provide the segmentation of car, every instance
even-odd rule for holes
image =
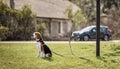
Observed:
[[[96,39],[96,26],[89,26],[87,27],[86,27],[79,31],[76,31],[72,32],[72,36],[71,39],[74,40],[80,40],[89,41],[91,39]],[[112,30],[107,27],[109,26],[100,26],[100,39],[104,40],[105,41],[109,41],[110,39]]]

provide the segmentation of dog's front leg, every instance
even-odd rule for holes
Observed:
[[[36,46],[37,44],[38,53],[37,57],[39,58],[41,54],[41,44],[42,43],[38,42],[37,42]]]
[[[44,48],[42,44],[41,47],[41,57],[45,57]]]
[[[37,48],[38,48],[38,53],[37,57],[39,58],[41,54],[41,50],[39,45]]]
[[[40,55],[40,57],[45,57],[45,56],[44,52],[41,52]]]

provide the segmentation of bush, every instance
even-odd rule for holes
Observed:
[[[37,16],[32,12],[30,5],[29,7],[29,5],[25,5],[21,8],[23,9],[17,10],[11,8],[6,4],[4,4],[1,0],[0,2],[0,33],[3,33],[1,34],[0,35],[0,40],[30,40],[31,35],[35,29],[34,23],[35,25],[34,21],[33,23],[35,17]]]
[[[8,28],[1,25],[0,26],[0,41],[3,40],[5,40],[10,34],[9,29]]]

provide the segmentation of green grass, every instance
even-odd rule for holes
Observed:
[[[72,55],[68,44],[47,44],[52,50],[54,53],[53,52],[53,57],[51,59],[45,58],[36,58],[37,54],[37,52],[36,45],[31,43],[32,44],[24,43],[0,43],[0,69],[119,69],[120,67],[120,43],[101,43],[101,57],[96,57],[96,45],[94,44],[84,44],[80,43],[76,44],[72,44],[72,49],[75,55]]]

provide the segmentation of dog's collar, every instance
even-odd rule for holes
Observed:
[[[39,42],[43,44],[45,44],[42,38],[38,39],[37,38],[37,42]]]

